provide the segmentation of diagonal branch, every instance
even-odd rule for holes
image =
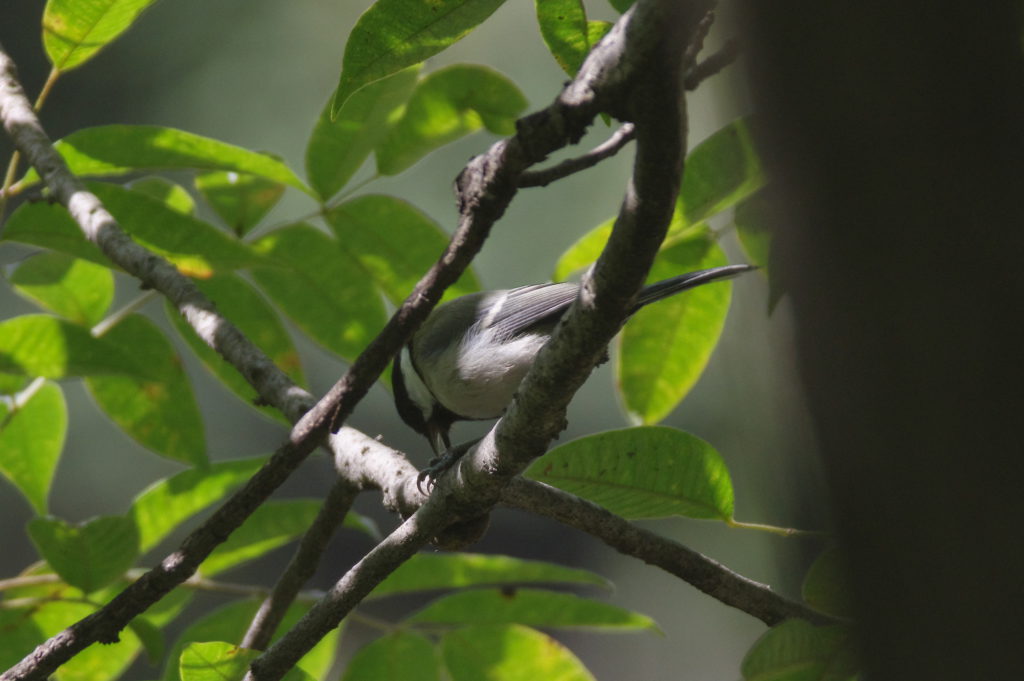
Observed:
[[[497,502],[503,487],[546,447],[562,428],[567,404],[620,327],[664,237],[679,186],[685,137],[685,107],[682,97],[683,50],[704,12],[704,3],[680,3],[676,0],[639,0],[593,50],[577,76],[550,107],[520,121],[516,137],[494,145],[488,153],[472,160],[458,180],[462,213],[482,200],[495,201],[501,211],[514,194],[527,157],[538,161],[551,150],[542,146],[555,132],[550,125],[577,122],[579,131],[567,130],[575,137],[603,105],[637,124],[637,163],[610,242],[577,300],[535,362],[510,409],[478,447],[441,478],[432,495],[412,516],[347,572],[315,607],[252,664],[247,680],[273,681],[282,677],[314,644],[336,625],[372,589],[453,520],[481,517]]]
[[[619,551],[665,570],[719,601],[743,611],[772,626],[788,618],[800,618],[816,623],[826,623],[835,621],[800,603],[789,600],[771,590],[768,586],[749,579],[705,556],[676,542],[643,529],[593,503],[553,487],[517,477],[503,492],[502,501],[508,506],[550,517],[594,536]]]
[[[519,177],[519,188],[543,187],[555,181],[589,168],[616,154],[627,144],[634,139],[635,129],[632,123],[625,123],[618,129],[604,142],[596,147],[586,154],[566,160],[549,168],[533,171],[526,171]]]
[[[286,443],[279,448],[264,467],[183,542],[180,548],[99,610],[50,638],[0,677],[4,681],[43,679],[73,656],[94,642],[112,642],[127,623],[194,573],[200,563],[269,496],[325,437],[332,417],[343,420],[368,391],[402,343],[436,304],[446,287],[456,280],[479,250],[498,214],[482,212],[480,219],[463,221],[438,264],[431,268],[383,330],[319,404],[306,411],[312,401],[231,324],[217,314],[214,307],[191,282],[166,261],[136,245],[103,206],[67,168],[49,140],[18,82],[14,63],[0,47],[0,117],[8,134],[87,235],[111,260],[172,301],[199,335],[239,369],[264,400],[297,421]]]

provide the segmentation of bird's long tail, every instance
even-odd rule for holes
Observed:
[[[700,270],[684,274],[649,285],[643,288],[638,295],[635,311],[646,305],[695,287],[715,281],[734,277],[746,272],[757,269],[756,266],[744,264],[736,264]]]

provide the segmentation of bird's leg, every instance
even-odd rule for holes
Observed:
[[[417,478],[417,488],[423,493],[422,484],[427,481],[427,493],[435,486],[437,480],[453,466],[463,455],[484,438],[477,438],[447,449],[440,455],[434,458],[428,463],[427,467],[420,472]]]

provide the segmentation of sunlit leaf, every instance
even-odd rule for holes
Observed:
[[[686,157],[684,176],[680,192],[680,199],[688,224],[696,224],[725,209],[733,206],[762,187],[765,181],[764,171],[755,150],[750,121],[741,117],[716,132],[693,149]]]
[[[135,632],[130,627],[119,632],[117,643],[95,643],[77,654],[61,666],[54,674],[55,681],[100,681],[119,678],[141,651],[142,646]],[[78,602],[58,601],[53,603],[42,604],[34,610],[32,618],[47,638],[56,635],[76,622],[94,613],[98,608],[94,605]]]
[[[95,193],[117,220],[120,226],[142,246],[172,262],[183,274],[202,278],[211,276],[216,271],[231,270],[256,264],[260,260],[249,248],[211,225],[174,210],[162,201],[142,193],[103,183],[88,183],[89,189]],[[66,210],[58,204],[31,203],[20,206],[9,219],[3,234],[3,239],[45,247],[109,267],[114,265],[83,234]]]
[[[466,35],[495,11],[505,0],[378,0],[362,15],[353,28],[346,43],[341,73],[332,108],[333,114],[337,114],[352,94],[364,86],[422,61],[446,48]]]
[[[249,232],[277,203],[284,193],[285,187],[281,183],[258,176],[230,171],[207,171],[197,175],[195,182],[196,187],[210,205],[233,232],[240,236]]]
[[[386,317],[382,299],[360,265],[346,254],[331,237],[307,225],[300,224],[273,231],[255,243],[254,248],[267,258],[268,266],[253,269],[253,275],[259,285],[302,330],[328,349],[349,360],[354,359],[386,323]]]
[[[69,584],[89,593],[111,583],[131,567],[138,555],[138,536],[134,523],[125,518],[117,516],[98,517],[80,524],[70,524],[56,517],[34,517],[28,524],[28,533],[37,549],[50,566]]]
[[[66,161],[71,172],[77,175],[96,176],[117,176],[133,172],[163,169],[190,170],[218,170],[252,174],[311,193],[309,189],[286,164],[271,155],[252,151],[223,142],[180,130],[158,126],[117,124],[81,129],[56,142],[54,147]],[[35,170],[29,170],[18,183],[23,186],[39,182],[39,177]]]
[[[525,472],[525,476],[562,489],[599,504],[615,514],[631,519],[680,515],[695,518],[732,520],[734,497],[729,473],[721,456],[710,444],[686,432],[670,428],[649,426],[610,431],[581,438],[557,447],[535,461]]]
[[[443,637],[441,644],[444,661],[453,681],[530,681],[538,679],[557,679],[561,681],[595,681],[593,677],[580,660],[558,641],[538,631],[518,625],[469,626],[449,633]]]
[[[433,220],[410,204],[394,197],[381,195],[365,195],[341,204],[325,215],[337,238],[338,245],[362,265],[368,275],[393,303],[400,304],[409,294],[419,280],[439,258],[448,244],[449,238]],[[471,270],[467,270],[445,294],[454,297],[479,290],[479,284]]]
[[[0,371],[52,378],[109,374],[121,374],[154,377],[155,373],[148,367],[139,364],[134,358],[123,355],[115,344],[104,338],[94,338],[85,328],[48,315],[24,315],[0,322]]]
[[[408,99],[417,81],[420,66],[413,66],[370,84],[356,92],[344,105],[332,122],[331,117],[331,101],[328,101],[310,137],[306,151],[306,169],[310,184],[322,199],[328,199],[345,186],[362,165],[371,152],[384,138],[393,119]]]
[[[290,499],[286,500],[273,500],[266,502],[247,518],[243,524],[230,535],[228,539],[217,547],[201,565],[200,572],[206,576],[211,576],[246,561],[254,559],[301,536],[313,522],[323,502],[315,499]]]
[[[137,496],[126,516],[133,521],[138,530],[140,551],[145,552],[156,545],[183,522],[208,506],[221,499],[252,476],[264,462],[264,457],[214,462],[208,468],[183,471],[154,483]]]
[[[588,571],[570,568],[546,562],[519,559],[506,556],[460,553],[430,554],[421,553],[414,556],[384,580],[371,594],[372,598],[412,592],[485,585],[543,583],[565,583],[607,586],[608,582],[600,576]]]
[[[507,135],[515,132],[515,120],[527,106],[525,98],[514,83],[496,71],[478,65],[456,64],[431,73],[418,83],[401,116],[394,124],[376,150],[377,168],[382,175],[394,175],[409,167],[431,151],[483,127],[496,134]]]
[[[57,463],[61,454],[67,429],[67,409],[61,389],[55,384],[48,382],[43,385],[16,411],[10,412],[0,403],[0,472],[18,488],[39,515],[47,512],[47,498]]]
[[[43,16],[43,45],[52,64],[58,71],[68,71],[84,63],[128,28],[135,20],[155,0],[89,0],[85,2],[78,0],[48,0]]]
[[[132,315],[120,321],[104,336],[104,340],[115,345],[118,353],[147,368],[151,377],[122,376],[89,376],[86,384],[97,405],[126,433],[141,444],[162,456],[194,465],[207,463],[203,423],[191,386],[177,355],[165,336],[151,321],[140,315]]]
[[[233,273],[225,273],[195,282],[201,291],[216,304],[218,311],[228,319],[298,385],[305,385],[305,380],[298,352],[277,312],[250,283]],[[165,307],[168,317],[181,336],[209,370],[243,401],[269,417],[281,421],[287,420],[278,410],[269,406],[257,406],[257,392],[236,369],[199,338],[177,310],[168,303]]]
[[[178,184],[160,176],[148,176],[131,182],[128,186],[132,191],[144,194],[161,202],[170,208],[186,215],[195,216],[196,206],[193,197],[185,188]]]
[[[542,37],[549,50],[563,70],[570,76],[575,76],[590,50],[607,32],[611,27],[611,23],[600,21],[588,21],[582,0],[535,0],[537,17]]]
[[[426,623],[450,625],[519,624],[536,627],[555,628],[589,628],[605,630],[632,630],[647,629],[660,631],[651,618],[606,603],[569,594],[545,590],[520,588],[504,590],[469,590],[449,595],[436,600],[407,619],[408,623]]]
[[[183,651],[191,643],[207,641],[241,641],[260,604],[259,600],[245,600],[233,602],[196,618],[182,633],[172,648],[161,678],[165,681],[179,681],[179,660]],[[298,668],[317,679],[323,679],[330,668],[341,629],[337,627],[319,641],[298,663]],[[275,634],[273,641],[292,628],[295,624],[308,610],[311,603],[295,603],[289,609]]]
[[[627,324],[616,347],[615,358],[616,377],[626,411],[635,422],[649,424],[658,422],[668,415],[693,387],[707,364],[723,329],[731,297],[731,282],[716,281],[685,291],[641,309]],[[660,251],[648,277],[650,283],[688,272],[727,264],[726,256],[705,230]]]
[[[114,294],[114,282],[112,273],[109,269],[85,260],[77,259],[61,253],[40,253],[23,261],[8,279],[17,291],[48,310],[79,324],[90,326],[100,321],[112,302]]]
[[[440,657],[437,649],[431,641],[422,635],[408,631],[399,630],[374,640],[357,651],[347,666],[341,681],[368,681],[372,679],[400,679],[404,681],[436,681],[441,678],[440,669]]]

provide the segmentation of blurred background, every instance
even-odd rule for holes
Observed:
[[[278,154],[302,175],[306,139],[336,84],[347,33],[370,1],[281,3],[270,0],[178,0],[156,4],[124,35],[91,62],[61,79],[42,112],[43,123],[54,140],[80,127],[112,123],[159,124]],[[732,308],[719,346],[698,385],[664,424],[688,430],[713,444],[725,458],[734,480],[737,519],[818,530],[829,525],[814,440],[795,373],[790,312],[785,298],[769,316],[767,282],[759,273],[734,282]],[[666,634],[556,633],[600,679],[738,679],[741,656],[765,627],[758,620],[718,603],[659,570],[622,556],[584,535],[530,515],[499,509],[477,551],[549,560],[597,571],[616,584],[613,594],[589,594],[654,617]],[[474,264],[484,287],[499,288],[549,280],[557,257],[580,236],[615,213],[630,170],[631,148],[617,157],[547,188],[521,191]],[[122,513],[139,490],[180,468],[143,450],[105,419],[79,383],[64,382],[70,414],[68,439],[50,498],[52,513],[76,522],[101,513]],[[539,37],[532,3],[509,2],[464,40],[427,62],[427,70],[458,62],[478,62],[496,68],[520,86],[534,110],[551,102],[566,78]],[[644,522],[651,530],[669,536],[790,597],[797,598],[803,572],[822,546],[815,540],[783,538],[715,523],[675,519]],[[178,342],[206,421],[206,440],[214,460],[269,453],[282,441],[284,429],[256,414],[210,377]],[[435,152],[399,177],[374,181],[367,189],[405,198],[450,230],[457,216],[450,184],[467,159],[494,141],[487,133],[477,133]],[[36,95],[49,69],[40,44],[42,2],[16,0],[1,11],[0,40],[15,60],[30,98]],[[704,84],[690,99],[690,147],[749,109],[742,62]],[[598,369],[574,402],[563,441],[585,434],[629,425],[616,400],[610,366]],[[425,441],[399,421],[386,391],[377,387],[350,422],[424,464],[429,455]],[[0,481],[0,523],[5,549],[0,558],[0,578],[17,574],[36,555],[23,530],[31,510],[12,487]],[[346,367],[293,329],[314,394],[324,392]],[[370,546],[365,536],[341,533],[311,586],[325,588]],[[284,496],[323,497],[330,482],[330,463],[321,455],[310,459],[279,493]],[[231,581],[268,584],[288,560],[291,546],[224,576]],[[308,197],[291,191],[264,222],[274,226],[314,209]],[[397,520],[381,510],[377,495],[365,494],[356,509],[375,518],[386,532]],[[2,318],[35,310],[4,287],[0,292]],[[405,599],[372,604],[370,613],[396,616],[420,601]],[[376,633],[354,625],[343,636],[344,656]],[[180,619],[181,624],[227,599],[204,594]],[[29,251],[13,244],[0,244],[0,265],[5,271]],[[570,156],[599,143],[612,131],[599,122]],[[731,35],[728,17],[721,18],[707,44],[709,52]],[[588,5],[589,18],[613,20],[616,13],[601,1]],[[117,299],[122,303],[137,296],[137,285],[123,278]],[[732,234],[722,240],[733,261],[744,260]],[[167,329],[161,302],[151,302],[145,310]],[[128,677],[154,676],[141,661]],[[470,437],[475,428],[463,426],[454,433],[456,441]],[[9,159],[10,143],[0,138],[0,158]],[[715,226],[727,227],[728,214]]]

